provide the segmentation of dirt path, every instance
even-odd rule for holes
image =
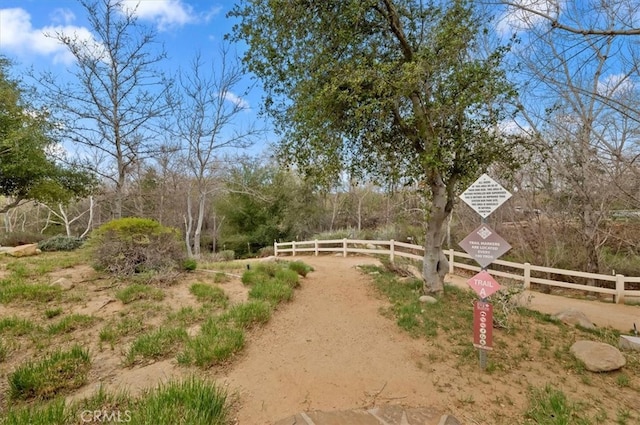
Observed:
[[[377,296],[370,284],[370,278],[356,269],[356,265],[377,263],[375,259],[364,257],[337,258],[332,256],[308,257],[301,259],[315,268],[296,293],[294,302],[283,306],[266,326],[250,337],[247,349],[224,375],[229,390],[238,394],[240,402],[237,419],[238,424],[268,424],[301,411],[340,410],[387,405],[399,405],[415,407],[428,406],[440,411],[457,413],[456,404],[469,388],[462,384],[442,385],[442,381],[461,374],[454,367],[441,363],[430,363],[425,357],[425,342],[413,339],[400,331],[394,321],[383,317],[380,310],[388,304]],[[609,305],[592,301],[571,300],[563,297],[534,293],[531,307],[551,314],[570,307],[580,308],[599,326],[610,326],[623,330],[629,330],[634,317],[640,320],[640,306]],[[466,287],[465,278],[449,276],[447,280]]]
[[[238,417],[238,424],[268,424],[300,411],[327,410],[341,410],[385,404],[399,404],[413,406],[430,406],[447,409],[446,394],[435,391],[430,374],[433,370],[421,368],[418,360],[422,343],[398,331],[394,322],[383,317],[378,310],[388,304],[376,296],[368,282],[370,278],[357,271],[356,265],[376,262],[369,258],[304,257],[304,261],[314,267],[316,271],[303,280],[302,288],[296,292],[295,301],[281,308],[274,316],[267,326],[252,336],[244,354],[225,375],[230,391],[238,391],[241,401]]]

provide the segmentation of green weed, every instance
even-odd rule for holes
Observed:
[[[126,355],[125,364],[130,367],[140,358],[152,360],[157,360],[168,357],[176,350],[178,346],[189,338],[184,328],[176,328],[162,327],[152,332],[142,335],[135,339]]]
[[[164,299],[165,295],[162,290],[148,285],[140,284],[132,284],[121,290],[116,293],[116,297],[124,304],[128,304],[138,300],[147,300],[160,301]]]
[[[193,283],[190,288],[190,292],[201,302],[205,303],[209,303],[217,307],[224,308],[228,305],[228,298],[224,291],[219,287],[206,284],[202,283]]]
[[[96,318],[90,316],[79,314],[73,314],[63,318],[57,323],[49,325],[47,329],[47,333],[51,335],[55,335],[65,333],[69,333],[74,331],[78,329],[89,327],[95,323]]]
[[[69,351],[56,351],[41,361],[35,362],[29,362],[19,367],[9,375],[9,395],[12,400],[51,399],[65,391],[75,389],[85,384],[91,361],[88,351],[76,345]]]

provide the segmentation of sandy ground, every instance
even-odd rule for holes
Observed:
[[[425,343],[402,333],[394,322],[382,316],[379,310],[388,304],[376,295],[369,282],[370,278],[356,269],[356,265],[376,263],[374,259],[363,257],[338,258],[330,256],[300,258],[315,268],[296,293],[294,302],[282,307],[266,327],[253,334],[243,355],[222,378],[230,390],[237,392],[240,402],[237,418],[239,424],[267,424],[300,411],[339,410],[394,404],[417,407],[425,405],[456,414],[455,401],[467,396],[465,386],[441,384],[449,377],[460,377],[460,372],[443,363],[425,364]],[[555,313],[574,305],[582,310],[599,326],[611,326],[628,331],[633,316],[640,318],[640,307],[603,304],[534,293],[531,307],[549,313]],[[447,281],[466,286],[464,278],[449,276]],[[493,390],[500,390],[500,383],[495,382]]]

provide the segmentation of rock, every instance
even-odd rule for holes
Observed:
[[[37,244],[28,244],[24,245],[21,245],[10,249],[6,252],[7,254],[15,257],[19,257],[32,256],[36,255],[41,251],[37,248]]]
[[[74,288],[75,284],[71,281],[63,277],[62,277],[53,282],[52,281],[52,285],[56,285],[60,286],[62,290],[67,291]]]
[[[369,243],[365,245],[366,249],[373,250],[377,250],[378,248],[377,246]]]
[[[558,313],[553,316],[564,323],[568,324],[577,325],[587,329],[595,329],[595,325],[591,322],[585,314],[577,310],[573,309],[568,309]]]
[[[419,297],[419,301],[423,303],[429,304],[433,304],[438,302],[439,301],[435,298],[431,296],[425,295]]]
[[[626,359],[618,349],[606,343],[582,340],[576,342],[571,346],[570,351],[575,357],[584,363],[587,370],[594,372],[605,372],[617,370],[623,367],[626,363]]]
[[[272,255],[270,256],[264,257],[259,259],[260,262],[274,262],[278,261],[278,258]]]
[[[640,351],[640,337],[634,336],[621,335],[619,339],[619,348],[625,350]]]

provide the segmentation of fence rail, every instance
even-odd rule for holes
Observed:
[[[627,277],[621,274],[611,275],[588,273],[533,265],[529,263],[524,264],[500,260],[496,260],[490,266],[489,271],[492,275],[521,281],[525,289],[529,289],[531,283],[612,295],[615,303],[624,303],[625,297],[640,297],[640,290],[627,289],[627,283],[640,283],[640,277]],[[424,247],[407,243],[395,241],[339,239],[329,240],[296,241],[288,242],[274,243],[274,256],[289,254],[293,256],[303,253],[313,253],[316,257],[319,253],[332,252],[339,253],[346,257],[348,253],[388,255],[393,262],[397,256],[422,261],[424,253]],[[456,261],[456,259],[472,260],[471,255],[450,249],[445,251],[449,261],[449,273],[454,273],[455,268],[464,270],[477,271],[482,270],[479,266],[465,262]],[[582,278],[601,282],[609,287],[585,285],[556,279],[550,279],[551,275]],[[546,278],[540,275],[547,274]]]

